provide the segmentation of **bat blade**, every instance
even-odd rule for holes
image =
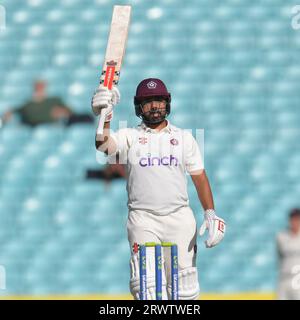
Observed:
[[[127,5],[114,5],[113,12],[110,30],[105,56],[104,62],[100,79],[100,86],[107,87],[110,91],[112,87],[118,85],[122,63],[125,52],[129,28],[131,15],[131,6]],[[103,134],[104,120],[104,116],[105,110],[102,110],[100,116],[97,134]]]

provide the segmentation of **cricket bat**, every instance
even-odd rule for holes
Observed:
[[[131,13],[131,6],[127,5],[115,5],[113,8],[113,13],[112,18],[106,51],[103,67],[100,80],[100,86],[107,87],[110,91],[112,87],[118,85],[122,63],[125,52],[130,21]],[[102,135],[103,131],[105,117],[104,114],[106,110],[102,109],[99,120],[99,124],[97,130],[97,134]]]

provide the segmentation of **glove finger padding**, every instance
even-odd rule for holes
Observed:
[[[200,236],[203,236],[207,228],[209,233],[208,239],[204,242],[207,248],[211,248],[218,244],[224,237],[224,236],[226,229],[226,225],[223,219],[219,218],[212,209],[209,209],[205,211],[204,216],[204,221],[200,228],[199,233]]]
[[[101,96],[104,100],[106,99],[114,106],[120,102],[120,98],[121,98],[120,92],[117,87],[114,86],[111,90],[110,90],[105,87],[100,87],[96,90],[95,95],[96,96]]]
[[[120,100],[120,93],[117,87],[113,87],[111,91],[107,87],[100,86],[95,92],[95,93],[92,99],[92,109],[94,114],[96,115],[100,115],[101,113],[102,108],[107,108],[106,112],[106,116],[107,115],[112,112],[113,108]]]
[[[202,236],[203,236],[207,228],[207,224],[206,221],[204,221],[201,226],[199,231],[199,235]]]
[[[100,95],[96,94],[93,99],[93,104],[97,106],[98,105],[102,104],[106,106],[106,105],[111,104],[112,104],[111,99],[112,101],[112,97],[111,95],[103,94],[105,95]]]
[[[114,86],[111,91],[112,95],[112,103],[113,105],[117,105],[120,101],[121,96],[120,93],[120,92],[117,87]]]
[[[223,219],[216,217],[213,221],[213,225],[211,229],[211,233],[208,240],[206,242],[206,246],[209,248],[211,248],[218,244],[224,237],[226,229],[226,225]]]

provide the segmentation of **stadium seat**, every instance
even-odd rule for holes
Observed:
[[[176,126],[194,129],[204,129],[205,168],[212,187],[217,213],[226,220],[228,227],[223,243],[212,250],[205,250],[203,240],[198,239],[199,256],[198,263],[201,290],[207,292],[271,291],[275,289],[276,275],[276,259],[275,240],[277,232],[286,228],[288,211],[299,204],[300,157],[299,152],[299,83],[300,69],[298,61],[300,41],[295,31],[286,25],[290,18],[283,0],[237,5],[238,1],[226,1],[219,5],[203,0],[192,0],[187,4],[179,0],[163,0],[158,2],[134,1],[133,17],[120,81],[121,103],[116,110],[112,124],[113,131],[119,128],[119,121],[127,121],[128,127],[140,123],[134,113],[133,98],[137,84],[144,78],[155,77],[164,79],[172,96],[170,120]],[[33,128],[21,125],[17,116],[12,121],[0,126],[0,265],[5,265],[8,271],[6,294],[55,294],[128,293],[129,249],[126,237],[127,200],[125,180],[114,180],[108,185],[102,181],[86,180],[87,169],[103,169],[106,158],[94,149],[95,124],[76,124],[66,127],[61,123],[41,125]],[[9,13],[7,28],[0,31],[0,114],[25,103],[31,97],[33,80],[42,79],[48,82],[48,94],[60,97],[74,112],[92,114],[90,106],[91,96],[98,84],[105,51],[111,13],[111,3],[107,1],[63,1],[55,0],[33,1],[5,0],[3,4]],[[203,221],[201,205],[193,184],[189,181],[188,188],[190,200],[198,225]]]

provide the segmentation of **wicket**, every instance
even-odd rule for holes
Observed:
[[[156,300],[162,300],[162,256],[161,247],[171,247],[171,259],[172,295],[172,300],[178,300],[178,248],[176,244],[168,242],[157,243],[151,242],[146,243],[139,246],[140,285],[140,300],[147,300],[147,282],[146,259],[146,247],[155,247],[155,272],[156,294]]]

